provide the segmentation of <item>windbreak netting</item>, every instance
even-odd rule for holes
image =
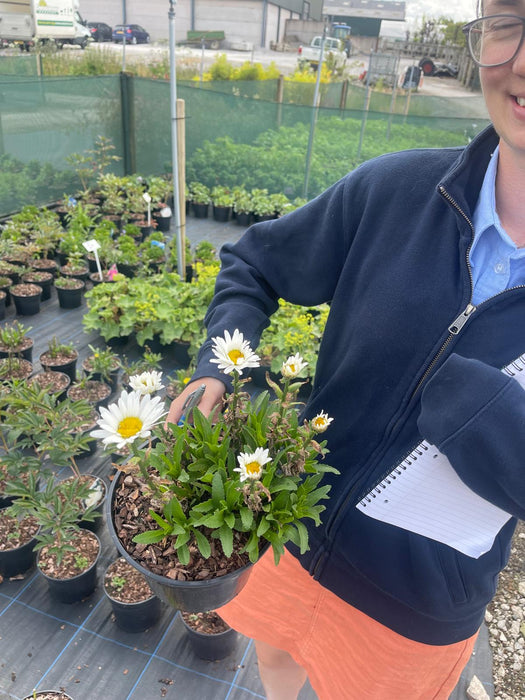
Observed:
[[[38,67],[38,61],[39,59],[37,54],[24,54],[26,55],[12,56],[0,56],[0,77],[4,78],[31,77],[35,77],[39,74]]]
[[[79,183],[66,158],[73,153],[82,153],[93,148],[96,137],[102,135],[112,140],[117,155],[122,155],[122,122],[119,75],[83,78],[40,78],[11,81],[0,80],[1,109],[0,116],[0,214],[4,215],[19,209],[25,204],[48,204],[79,188]]]
[[[464,145],[489,122],[480,98],[436,98],[399,92],[394,101],[388,93],[372,92],[365,111],[366,88],[349,85],[345,96],[341,84],[321,85],[321,108],[312,110],[314,84],[285,82],[283,103],[276,102],[277,80],[212,83],[186,82],[177,85],[177,97],[185,101],[186,182],[197,180],[209,186],[218,185],[266,188],[271,193],[283,193],[290,197],[314,197],[361,162],[382,153],[407,148]],[[67,156],[93,150],[97,136],[109,138],[121,160],[110,168],[117,174],[132,172],[143,175],[172,173],[170,90],[169,81],[115,76],[43,78],[0,76],[0,215],[11,213],[26,204],[47,204],[79,189],[80,184]]]

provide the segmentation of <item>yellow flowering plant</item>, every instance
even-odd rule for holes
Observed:
[[[322,461],[329,450],[320,436],[334,420],[323,412],[311,420],[300,420],[296,396],[303,382],[299,377],[306,367],[306,363],[297,352],[282,363],[282,380],[276,383],[268,377],[268,389],[252,397],[245,388],[250,379],[242,377],[243,370],[258,366],[259,359],[239,331],[214,339],[212,363],[230,377],[233,389],[223,400],[222,411],[208,418],[196,407],[185,420],[176,425],[153,427],[147,446],[138,447],[130,435],[129,412],[112,433],[106,430],[105,441],[125,439],[130,445],[133,455],[123,469],[128,477],[136,477],[141,492],[149,495],[149,513],[134,517],[132,527],[137,529],[133,540],[142,551],[153,545],[155,552],[175,551],[179,563],[185,566],[198,554],[205,560],[215,554],[219,543],[225,558],[242,555],[254,563],[265,546],[271,545],[277,564],[287,542],[294,542],[304,553],[308,548],[308,531],[303,521],[310,518],[318,526],[330,486],[321,484],[324,473],[339,473]],[[104,430],[98,430],[97,437],[104,437]],[[143,428],[143,423],[138,420],[137,427]]]

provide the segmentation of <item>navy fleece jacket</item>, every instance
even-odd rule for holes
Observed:
[[[474,236],[471,217],[491,152],[498,142],[491,127],[463,149],[425,149],[385,155],[364,164],[307,205],[275,221],[253,225],[237,244],[223,246],[215,296],[207,314],[208,340],[201,349],[196,376],[222,376],[211,363],[211,337],[239,328],[255,347],[280,298],[305,306],[330,302],[331,308],[320,350],[313,391],[304,413],[309,418],[323,410],[335,419],[325,434],[330,452],[326,461],[342,472],[325,478],[333,486],[320,528],[309,527],[310,550],[301,557],[295,547],[289,547],[316,579],[343,599],[404,636],[430,644],[451,644],[474,634],[495,591],[498,573],[507,561],[516,518],[525,516],[525,429],[525,390],[499,370],[525,351],[525,287],[512,288],[485,301],[469,314],[459,332],[456,321],[470,303],[473,286],[467,255]],[[430,539],[367,517],[355,507],[362,497],[424,438],[437,445],[447,456],[459,475],[471,488],[515,516],[502,529],[489,552],[475,559]]]

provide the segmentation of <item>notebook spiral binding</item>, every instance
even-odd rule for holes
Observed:
[[[360,501],[360,506],[366,508],[367,503],[371,503],[377,496],[381,495],[384,490],[399,476],[411,466],[418,458],[420,456],[430,449],[430,442],[422,441],[381,481]]]
[[[385,477],[369,492],[359,501],[359,506],[364,508],[383,492],[390,484],[418,459],[421,455],[432,447],[427,441],[423,440]],[[525,389],[525,353],[504,367],[501,371],[514,378],[519,382],[521,386]]]

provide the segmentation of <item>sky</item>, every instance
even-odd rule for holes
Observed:
[[[407,29],[413,31],[414,27],[419,27],[423,16],[430,17],[448,16],[457,21],[464,21],[466,22],[475,17],[476,0],[456,0],[444,4],[443,0],[405,0],[406,12],[406,22],[383,22],[381,34],[392,36],[404,36]]]

